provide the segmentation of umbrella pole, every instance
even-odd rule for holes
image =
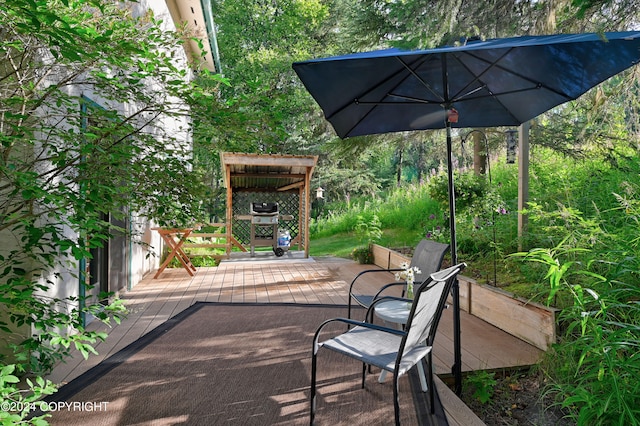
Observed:
[[[455,203],[454,180],[452,152],[451,123],[447,117],[446,123],[447,162],[448,178],[448,188],[450,216],[449,218],[450,232],[450,242],[452,265],[457,265],[457,259],[456,227],[455,218]],[[452,374],[454,375],[455,383],[454,391],[459,397],[462,391],[461,354],[461,338],[460,315],[460,306],[459,283],[457,277],[453,284],[452,289],[454,324],[454,363],[452,367]]]

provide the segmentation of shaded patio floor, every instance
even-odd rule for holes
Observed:
[[[297,252],[287,252],[281,259],[267,253],[258,253],[251,259],[247,253],[222,262],[219,267],[199,268],[193,278],[182,269],[167,269],[155,280],[152,272],[132,290],[122,295],[130,312],[120,325],[107,329],[102,325],[90,324],[89,328],[108,330],[109,338],[95,347],[99,355],[93,355],[86,361],[79,355],[55,368],[48,378],[56,383],[64,383],[73,379],[196,302],[335,304],[347,305],[348,284],[356,274],[365,269],[371,269],[373,265],[360,265],[349,260],[333,258],[304,258]],[[525,367],[534,364],[541,354],[540,350],[463,311],[461,315],[463,372],[475,370]],[[450,379],[450,372],[453,359],[453,340],[452,309],[446,309],[440,323],[434,349],[435,373],[444,380]],[[438,390],[451,424],[482,424],[441,381]],[[390,274],[370,282],[372,289],[393,280]]]

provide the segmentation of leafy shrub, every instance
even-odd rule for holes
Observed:
[[[557,404],[571,411],[572,418],[580,425],[640,424],[640,382],[636,379],[640,374],[640,327],[640,291],[637,274],[629,274],[624,265],[637,265],[637,253],[640,231],[637,225],[640,214],[640,205],[637,201],[637,192],[630,192],[621,203],[634,226],[629,229],[624,258],[617,262],[610,257],[603,263],[600,251],[579,246],[590,243],[583,235],[600,235],[597,230],[603,226],[597,223],[582,227],[581,214],[565,215],[565,218],[577,218],[577,226],[570,226],[567,235],[556,247],[549,249],[539,248],[514,255],[546,267],[545,279],[550,283],[546,303],[563,306],[559,318],[564,328],[559,342],[547,356],[544,368],[549,379],[551,391],[557,395]],[[606,276],[594,271],[604,263],[610,266],[604,270],[611,274]],[[585,234],[578,231],[585,229],[590,230]],[[616,264],[623,267],[615,268],[609,267]]]
[[[462,210],[469,207],[483,199],[487,193],[488,187],[488,182],[486,176],[477,176],[472,173],[454,173],[454,190],[456,205],[456,209]],[[438,201],[442,206],[448,210],[449,200],[448,190],[449,186],[448,178],[447,174],[440,174],[430,180],[429,187],[429,194],[433,200]]]
[[[491,397],[493,396],[494,390],[497,383],[493,373],[491,373],[485,370],[479,370],[474,372],[466,377],[466,386],[470,386],[474,389],[473,393],[473,397],[477,399],[481,403],[485,404],[490,401]]]
[[[362,243],[368,246],[378,241],[382,235],[381,224],[377,214],[372,214],[369,218],[364,215],[359,215],[357,218],[357,223],[354,228],[356,234]]]
[[[360,247],[355,247],[351,253],[351,258],[361,264],[373,264],[373,254],[370,246],[364,246]]]
[[[29,424],[38,425],[44,425],[48,424],[45,419],[50,416],[44,409],[45,414],[31,417],[34,411],[39,408],[39,399],[46,395],[52,394],[57,390],[51,382],[40,377],[37,377],[35,383],[30,379],[25,380],[26,386],[22,386],[20,378],[17,375],[17,369],[15,364],[10,364],[0,367],[0,408],[0,424],[5,425],[9,425],[28,424],[23,420],[29,418]]]

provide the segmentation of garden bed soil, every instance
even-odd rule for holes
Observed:
[[[509,375],[497,374],[492,397],[488,402],[482,403],[474,395],[476,388],[470,384],[465,386],[461,398],[468,407],[481,419],[488,425],[495,426],[503,425],[508,426],[572,426],[576,423],[566,418],[566,413],[559,407],[554,405],[551,396],[545,396],[543,379],[538,375],[527,373],[516,373]]]

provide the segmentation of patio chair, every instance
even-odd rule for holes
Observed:
[[[312,355],[310,424],[313,424],[316,405],[316,389],[317,355],[320,348],[325,348],[355,359],[362,361],[362,388],[364,388],[367,365],[378,367],[393,374],[393,388],[395,421],[396,425],[400,425],[398,380],[400,376],[408,372],[412,367],[426,358],[427,364],[427,379],[431,414],[435,412],[434,401],[434,389],[432,359],[432,347],[438,324],[451,287],[459,272],[465,268],[466,264],[462,263],[429,275],[429,279],[418,288],[410,310],[405,329],[401,330],[385,327],[367,322],[344,318],[329,319],[321,324],[314,335]],[[337,336],[319,342],[321,332],[326,325],[335,322],[342,322],[354,327]],[[376,303],[386,300],[410,300],[388,296],[377,300],[371,305],[367,313],[367,319]]]
[[[418,267],[422,273],[418,276],[415,284],[416,288],[429,277],[429,275],[440,270],[445,255],[449,249],[449,245],[425,239],[422,239],[415,249],[410,263],[410,267]],[[406,288],[406,283],[394,282],[383,286],[374,294],[368,294],[361,291],[363,286],[362,281],[366,279],[370,274],[383,272],[388,273],[401,272],[402,268],[393,268],[391,269],[371,269],[360,272],[352,281],[349,288],[348,313],[347,317],[351,319],[351,314],[353,301],[364,308],[368,308],[375,299],[383,295],[385,291],[394,286],[403,286],[402,297]]]

